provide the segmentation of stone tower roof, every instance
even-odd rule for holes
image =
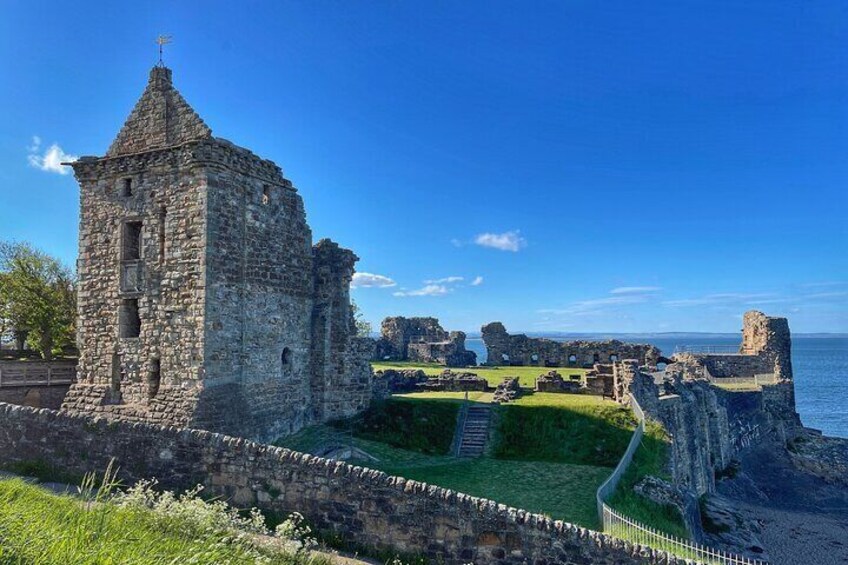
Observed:
[[[122,128],[106,153],[107,158],[174,146],[190,141],[211,138],[211,130],[188,104],[172,84],[172,74],[170,69],[158,66],[151,70],[147,87],[133,109]]]

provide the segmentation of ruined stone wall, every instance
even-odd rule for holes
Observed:
[[[321,422],[351,415],[366,408],[371,398],[371,370],[368,361],[373,353],[371,339],[354,339],[356,328],[350,303],[349,287],[354,271],[354,265],[358,258],[351,252],[328,240],[323,240],[314,246],[314,262],[315,300],[312,327],[312,391],[314,420]]]
[[[24,461],[40,461],[74,474],[104,470],[113,458],[122,479],[128,482],[155,476],[164,488],[183,489],[202,484],[206,493],[241,507],[254,506],[277,513],[300,512],[321,531],[334,533],[346,541],[374,548],[421,555],[445,565],[502,563],[507,564],[544,563],[618,565],[649,563],[683,565],[684,561],[589,530],[449,490],[326,459],[203,431],[167,428],[146,424],[113,423],[50,411],[0,404],[0,464]]]
[[[715,473],[728,467],[738,452],[760,442],[773,441],[777,447],[782,445],[800,429],[793,406],[785,405],[787,383],[763,386],[761,391],[731,392],[712,385],[707,380],[686,378],[685,366],[671,364],[666,371],[667,377],[661,384],[657,383],[653,375],[642,373],[633,360],[615,364],[614,397],[623,403],[628,402],[628,395],[633,394],[648,417],[660,422],[668,433],[671,440],[670,453],[670,469],[675,485],[698,496],[715,491]]]
[[[298,430],[310,422],[311,324],[313,305],[311,231],[307,225],[302,199],[277,166],[227,142],[217,140],[197,148],[196,157],[207,165],[208,218],[205,327],[206,331],[205,405],[200,420],[191,425],[247,437],[259,437],[269,440]],[[239,427],[221,426],[237,407],[243,408],[232,423]],[[226,387],[219,394],[212,387]],[[214,399],[221,399],[220,406],[210,402]]]
[[[412,342],[443,342],[449,340],[449,334],[441,326],[436,318],[428,317],[419,317],[407,318],[400,316],[385,318],[381,325],[381,337],[378,341],[376,354],[378,359],[403,361],[408,359],[408,345]]]
[[[590,367],[598,363],[611,363],[625,359],[636,359],[642,364],[655,365],[660,356],[660,351],[652,345],[624,343],[618,340],[592,341],[574,341],[562,342],[540,338],[531,338],[523,334],[510,335],[501,322],[493,322],[482,327],[482,337],[487,349],[487,365],[499,365],[581,367]]]
[[[766,366],[771,366],[779,379],[784,380],[789,380],[793,378],[791,362],[791,337],[787,318],[771,317],[757,311],[749,311],[743,315],[743,333],[741,349],[742,353],[756,355],[761,358]]]
[[[450,367],[463,367],[476,365],[476,353],[465,349],[466,333],[459,331],[451,331],[447,341],[433,342],[410,342],[407,346],[407,359],[414,362],[429,363],[436,363]]]

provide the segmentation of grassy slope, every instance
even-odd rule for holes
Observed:
[[[353,428],[354,438],[342,432],[344,426],[316,426],[279,441],[280,445],[308,452],[328,443],[350,441],[379,460],[361,463],[396,475],[438,485],[594,528],[598,527],[594,497],[595,491],[612,469],[591,462],[611,459],[613,466],[624,450],[633,428],[632,414],[611,402],[593,396],[538,393],[521,397],[514,404],[498,407],[499,429],[495,450],[510,448],[506,459],[487,457],[471,460],[460,460],[443,455],[434,455],[397,447],[365,437]],[[398,404],[412,410],[414,406],[433,406],[433,402],[458,406],[464,393],[416,393],[395,397]],[[529,417],[533,422],[553,414],[553,423],[543,430],[524,425],[522,420]],[[446,422],[437,435],[450,439],[453,435],[454,424]],[[491,393],[472,393],[469,399],[485,402],[490,401]],[[419,431],[406,425],[417,420],[404,419],[406,434],[419,435]]]
[[[494,456],[505,459],[525,459],[554,462],[614,467],[626,449],[636,423],[631,411],[613,402],[595,396],[570,394],[538,393],[522,397],[518,401],[500,407],[499,437],[495,445]]]
[[[675,508],[661,506],[638,495],[633,491],[633,487],[644,476],[651,475],[670,480],[669,474],[666,468],[668,445],[668,439],[664,429],[658,423],[648,420],[645,433],[631,463],[613,495],[608,502],[609,506],[638,521],[669,534],[684,538],[689,537],[680,515]]]
[[[415,400],[393,398],[375,404],[367,411],[351,420],[334,422],[332,427],[342,431],[349,429],[357,437],[383,442],[392,446],[430,454],[449,454],[460,405],[457,401],[446,401],[437,399]]]
[[[491,386],[497,386],[505,377],[519,376],[519,384],[523,387],[534,388],[536,377],[552,370],[556,370],[566,378],[573,374],[584,374],[586,369],[569,367],[559,368],[554,368],[534,366],[512,366],[510,367],[473,367],[465,369],[453,369],[457,371],[466,371],[475,373],[487,380]],[[445,370],[444,366],[433,364],[425,364],[405,362],[395,362],[379,363],[375,362],[371,364],[375,371],[387,369],[422,369],[429,375],[436,375]]]
[[[81,501],[71,497],[55,495],[17,479],[0,480],[0,563],[7,564],[79,565],[112,563],[138,564],[194,563],[198,564],[241,563],[249,560],[240,546],[219,544],[220,535],[194,527],[181,521],[166,521],[158,518],[150,511],[123,509],[110,504],[98,503],[86,508]],[[269,556],[270,562],[278,564],[310,563],[315,565],[328,564],[329,560],[301,558],[277,553]]]

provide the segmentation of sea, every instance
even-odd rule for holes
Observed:
[[[820,337],[792,336],[792,360],[796,394],[796,407],[805,426],[821,430],[825,435],[848,438],[848,337]],[[684,335],[672,337],[659,336],[617,338],[629,341],[653,344],[669,357],[678,346],[727,345],[738,346],[741,340],[737,337],[697,337]],[[486,350],[481,338],[470,336],[466,343],[467,348],[476,352],[481,363],[486,361]],[[577,339],[556,335],[535,334],[531,337],[546,337],[557,340]],[[595,339],[604,339],[611,336],[595,336]],[[593,339],[589,336],[581,335],[580,339]]]

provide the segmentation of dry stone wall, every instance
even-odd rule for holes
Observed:
[[[449,565],[470,563],[487,564],[583,565],[684,564],[683,560],[569,524],[446,489],[331,460],[204,431],[108,421],[0,403],[0,464],[24,461],[40,461],[75,474],[104,469],[114,457],[121,478],[128,482],[155,476],[164,488],[181,489],[203,484],[206,492],[240,506],[256,506],[265,511],[283,514],[298,510],[321,531],[330,532],[353,544],[419,555]]]

